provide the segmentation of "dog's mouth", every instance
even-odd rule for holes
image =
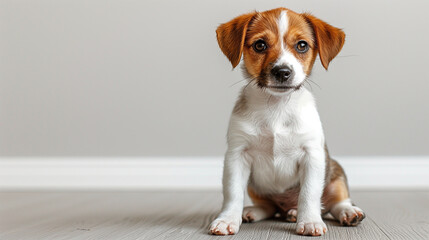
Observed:
[[[296,87],[288,86],[266,86],[266,88],[279,89],[291,89]]]
[[[271,86],[268,85],[263,87],[273,90],[277,92],[285,92],[289,90],[299,90],[301,86],[302,85],[294,86],[275,86],[273,85]]]

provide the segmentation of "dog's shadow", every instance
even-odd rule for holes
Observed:
[[[211,239],[216,237],[208,234],[208,227],[211,221],[215,219],[217,212],[204,212],[180,214],[176,212],[170,213],[154,213],[148,214],[136,213],[115,215],[111,212],[98,212],[95,214],[83,214],[68,218],[64,218],[55,222],[54,228],[49,231],[49,235],[56,236],[60,236],[67,232],[85,238],[96,238],[100,236],[109,236],[104,239],[120,239],[124,236],[134,236],[139,238],[150,239],[160,238],[161,239],[169,238],[178,239]],[[299,237],[295,232],[296,224],[286,222],[280,219],[270,219],[254,223],[242,223],[239,234],[226,237],[226,239],[232,239],[258,235],[262,236],[277,236],[272,239],[289,238],[290,235]],[[341,227],[338,222],[331,220],[324,220],[330,229]],[[38,237],[36,233],[34,240]],[[45,238],[47,233],[44,233]]]

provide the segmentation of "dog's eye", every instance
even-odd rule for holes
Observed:
[[[261,40],[256,40],[258,41],[254,42],[253,47],[254,50],[259,53],[265,51],[267,48],[267,43],[266,45],[265,41]]]
[[[298,42],[295,47],[297,51],[297,52],[302,53],[304,53],[308,51],[309,47],[307,42],[302,40]]]

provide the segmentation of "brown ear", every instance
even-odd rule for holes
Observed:
[[[341,29],[334,27],[323,21],[307,13],[302,15],[307,19],[307,21],[312,27],[314,32],[315,38],[318,48],[320,59],[322,64],[327,71],[328,67],[331,60],[339,53],[343,46],[345,41],[345,33]]]
[[[248,25],[253,17],[256,13],[246,14],[239,16],[228,22],[220,25],[216,31],[218,44],[222,51],[226,56],[229,60],[234,68],[239,64],[243,50],[244,43]]]

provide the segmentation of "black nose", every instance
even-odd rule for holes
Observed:
[[[277,81],[281,82],[285,82],[292,77],[293,72],[289,67],[285,66],[276,66],[271,70],[271,74],[274,76]]]

